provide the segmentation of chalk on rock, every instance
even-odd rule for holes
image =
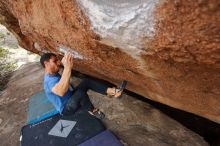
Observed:
[[[70,52],[74,58],[79,59],[85,59],[82,55],[72,49],[62,46],[61,46],[57,48],[59,49],[58,50],[63,53],[66,54],[64,53]]]

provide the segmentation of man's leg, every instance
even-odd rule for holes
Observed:
[[[81,82],[76,88],[73,94],[68,101],[63,111],[63,114],[67,113],[67,114],[71,113],[72,114],[76,112],[81,106],[83,110],[92,111],[94,108],[88,96],[87,91],[90,89],[96,92],[100,93],[104,95],[110,94],[114,94],[115,92],[115,88],[109,88],[108,85],[105,84],[99,81],[94,81],[96,80],[85,78],[87,79],[82,80]],[[121,94],[120,92],[119,94]]]
[[[112,97],[117,98],[121,96],[123,91],[123,90],[124,89],[120,90],[119,89],[114,87],[110,88],[109,85],[110,84],[104,83],[103,82],[98,80],[94,80],[90,78],[85,78],[87,79],[83,79],[82,82],[76,87],[84,91],[85,92],[86,92],[90,89],[96,92],[100,93],[104,95],[109,95],[109,97]]]
[[[100,81],[96,80],[98,81],[88,78],[84,79],[82,81],[76,88],[81,90],[85,92],[86,92],[90,89],[101,94],[106,95],[107,95],[107,90],[109,87],[109,86],[105,84]]]
[[[79,89],[78,88],[68,100],[66,104],[62,113],[62,114],[66,115],[70,115],[75,113],[79,108],[82,108],[84,110],[92,110],[94,108],[86,92],[83,91]]]
[[[81,105],[80,109],[88,111],[92,111],[94,108],[93,104],[91,102],[87,93],[84,93],[86,94],[82,97],[84,98],[81,98],[80,103],[80,107]]]

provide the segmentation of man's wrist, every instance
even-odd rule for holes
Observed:
[[[73,70],[70,68],[72,67],[65,66],[64,65],[64,70],[69,71]]]

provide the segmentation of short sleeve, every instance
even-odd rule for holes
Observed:
[[[60,79],[55,77],[51,77],[47,82],[48,87],[50,91],[51,91],[54,86],[58,83]]]

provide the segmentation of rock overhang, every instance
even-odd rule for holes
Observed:
[[[97,0],[93,1],[51,0],[46,1],[38,0],[16,1],[8,0],[6,1],[1,1],[1,15],[4,16],[4,24],[15,34],[20,44],[26,49],[37,53],[52,52],[60,54],[59,47],[63,48],[70,49],[76,57],[74,64],[75,69],[84,73],[118,84],[121,80],[125,79],[129,80],[128,89],[151,99],[168,105],[177,108],[203,116],[219,123],[220,105],[219,107],[220,76],[219,71],[220,67],[219,34],[220,30],[219,9],[220,3],[216,0],[211,2],[191,1],[183,1],[159,0],[155,1],[151,0],[125,1],[126,0],[112,1]],[[88,59],[79,59],[79,57]]]

